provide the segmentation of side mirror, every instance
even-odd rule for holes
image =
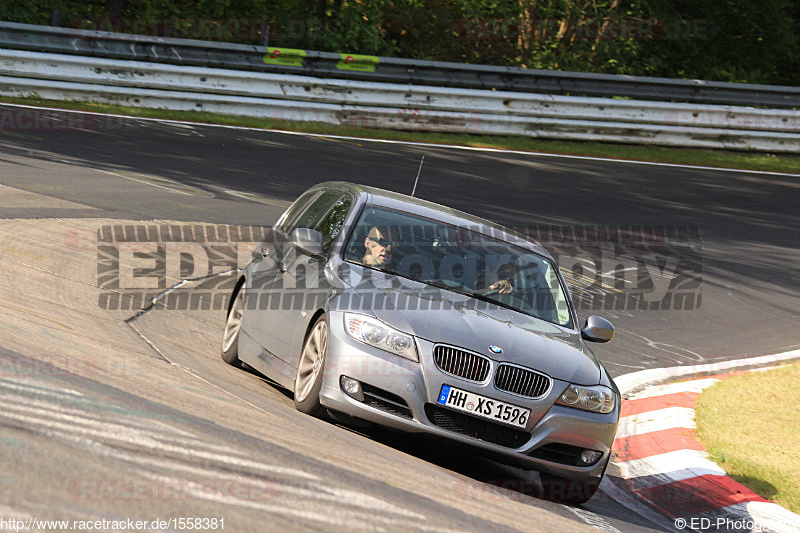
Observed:
[[[592,315],[587,318],[585,325],[581,330],[581,334],[584,339],[593,342],[598,342],[602,343],[611,341],[614,337],[615,331],[613,324],[607,320],[596,315]]]
[[[297,228],[290,234],[290,244],[299,252],[316,258],[320,258],[324,257],[324,251],[322,245],[323,237],[320,232],[312,229],[302,228]]]

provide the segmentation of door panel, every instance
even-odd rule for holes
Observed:
[[[275,227],[275,242],[264,247],[268,254],[256,259],[252,265],[250,294],[246,296],[243,329],[270,354],[295,366],[299,355],[291,353],[293,337],[307,307],[306,300],[312,301],[306,297],[306,276],[320,274],[324,264],[318,260],[297,252],[287,240],[295,228],[314,228],[318,220],[327,214],[331,207],[342,195],[341,191],[324,191],[308,193],[293,204]]]

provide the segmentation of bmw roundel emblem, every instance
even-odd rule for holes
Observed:
[[[497,354],[501,354],[503,351],[500,347],[493,345],[491,346],[488,347],[488,348],[492,353]]]

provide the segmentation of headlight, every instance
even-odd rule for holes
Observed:
[[[352,338],[364,343],[416,362],[419,360],[413,337],[389,326],[375,318],[363,315],[349,313],[345,313],[344,317],[345,323],[345,329]]]
[[[616,400],[616,394],[610,389],[601,385],[588,387],[570,384],[560,397],[556,403],[585,410],[606,414],[614,411]]]

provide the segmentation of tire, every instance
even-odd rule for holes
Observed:
[[[222,360],[231,365],[237,367],[241,367],[241,362],[238,357],[238,344],[244,309],[244,284],[240,284],[236,289],[232,298],[232,302],[227,317],[223,335],[221,350],[221,356]]]
[[[328,327],[326,316],[322,315],[318,319],[310,331],[302,350],[295,381],[294,402],[297,410],[315,417],[320,417],[324,415],[325,409],[320,403],[319,396],[323,380],[325,359],[327,351]]]
[[[544,473],[540,473],[540,477],[543,490],[543,497],[550,501],[565,503],[582,504],[589,501],[598,489],[608,464],[610,457],[607,460],[602,473],[600,477],[583,479],[568,479],[559,477]]]

